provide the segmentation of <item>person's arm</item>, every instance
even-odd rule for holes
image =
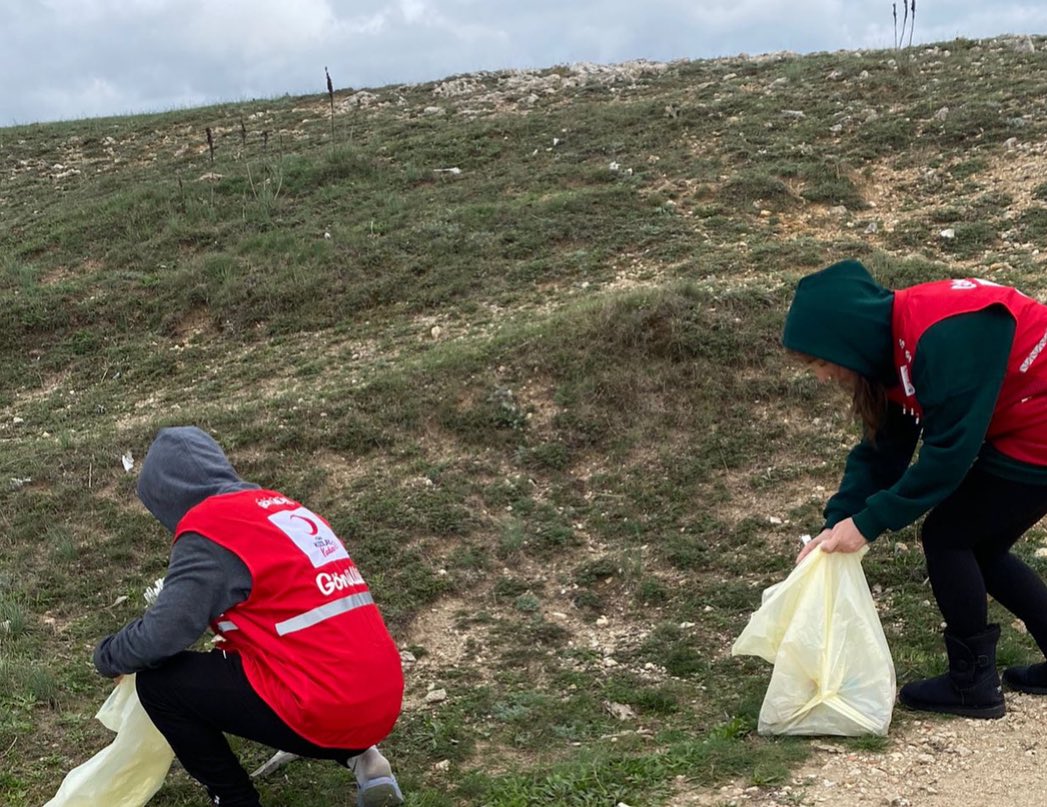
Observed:
[[[159,666],[165,660],[191,646],[207,629],[210,622],[236,604],[246,599],[251,589],[251,576],[245,564],[234,554],[209,539],[194,533],[186,533],[174,544],[164,584],[154,605],[142,616],[100,642],[94,652],[94,664],[102,675],[113,677]]]
[[[920,340],[913,368],[913,381],[923,409],[923,437],[917,461],[909,467],[895,484],[869,497],[853,519],[854,526],[869,541],[888,529],[897,530],[911,524],[953,492],[968,472],[981,450],[1003,381],[1015,330],[1015,321],[1005,309],[996,307],[949,318],[929,328]]]
[[[883,422],[874,441],[866,437],[849,452],[839,490],[828,501],[824,510],[825,521],[823,529],[830,529],[838,523],[864,509],[866,501],[870,496],[895,484],[909,466],[922,428],[912,417],[903,414],[900,405],[890,402]]]

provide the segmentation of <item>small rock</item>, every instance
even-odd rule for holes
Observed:
[[[448,771],[450,767],[450,760],[445,759],[438,762],[433,765],[433,768],[438,771]]]
[[[1018,143],[1018,139],[1015,137],[1011,137],[1006,140],[1004,144],[1008,150],[1013,150],[1017,147]]]
[[[782,115],[786,117],[797,119],[804,119],[806,116],[804,112],[800,110],[790,110],[782,110]]]
[[[634,711],[630,706],[613,702],[605,702],[604,706],[612,716],[621,721],[635,719],[636,715]]]
[[[445,689],[440,688],[431,690],[427,693],[424,700],[429,704],[433,704],[443,702],[447,700],[447,693]]]
[[[948,117],[950,111],[948,107],[944,106],[945,107],[940,108],[934,116],[936,120],[944,122]]]
[[[434,106],[424,107],[423,114],[427,116],[433,116],[444,115],[445,111],[443,108]]]
[[[910,552],[909,548],[907,544],[903,542],[896,542],[895,547],[895,554],[904,554]]]
[[[847,207],[842,205],[831,207],[829,213],[835,216],[842,217],[847,216],[849,211]]]
[[[600,627],[608,626],[610,620],[605,616],[601,616],[596,619],[595,624]]]
[[[768,522],[772,525],[779,525],[783,524],[783,520],[781,518],[774,516],[768,516]]]
[[[955,238],[956,234],[954,228],[948,228],[943,230],[939,232],[940,237],[947,240],[951,240]]]
[[[877,222],[871,222],[865,229],[864,233],[869,235],[877,233],[879,228]]]
[[[1042,547],[1035,550],[1034,555],[1037,558],[1047,558],[1047,547]]]
[[[438,325],[436,325],[431,328],[430,334],[435,341],[439,339],[443,333],[443,329]]]
[[[686,621],[679,623],[679,629],[684,630],[695,627],[695,623]]]
[[[612,161],[608,166],[610,171],[614,172],[618,172],[620,169],[620,164],[616,161]]]

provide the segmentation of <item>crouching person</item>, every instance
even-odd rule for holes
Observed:
[[[113,677],[136,672],[137,693],[143,706],[186,770],[205,787],[213,803],[226,807],[260,807],[259,795],[224,736],[225,732],[305,757],[334,761],[356,772],[358,806],[373,807],[402,804],[401,792],[387,762],[374,746],[389,734],[400,712],[403,687],[400,655],[356,566],[327,522],[294,500],[240,479],[215,440],[194,426],[162,429],[148,451],[138,481],[138,498],[175,537],[166,578],[155,605],[140,618],[98,643],[93,660],[101,675]],[[211,652],[187,651],[209,626],[220,640]]]

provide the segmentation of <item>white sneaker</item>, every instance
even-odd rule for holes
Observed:
[[[403,796],[389,763],[376,747],[372,746],[363,753],[349,760],[349,767],[353,770],[357,780],[357,807],[397,807],[404,802]]]

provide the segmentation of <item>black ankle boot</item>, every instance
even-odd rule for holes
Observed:
[[[902,687],[899,696],[901,703],[912,709],[979,718],[999,718],[1005,714],[1005,704],[996,667],[995,652],[1000,630],[994,623],[982,633],[962,639],[946,631],[944,636],[950,671],[945,675],[910,683]]]
[[[1007,668],[1003,674],[1003,680],[1010,689],[1031,694],[1047,694],[1047,662],[1032,665]]]

